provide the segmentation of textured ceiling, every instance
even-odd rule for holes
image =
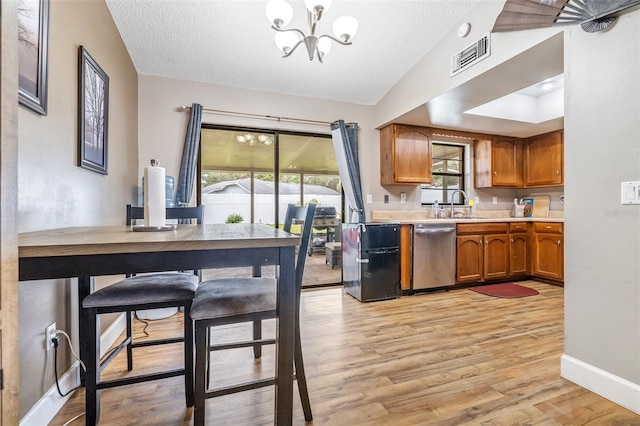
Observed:
[[[336,0],[318,25],[316,35],[331,34],[333,21],[343,15],[351,15],[359,21],[359,28],[351,46],[334,45],[322,63],[309,60],[305,47],[301,46],[288,58],[284,59],[274,42],[274,32],[270,27],[264,12],[266,1],[214,0],[105,0],[139,74],[205,82],[257,90],[370,105],[376,104],[405,73],[409,70],[457,24],[479,0],[398,0],[376,1]],[[294,18],[287,28],[296,27],[308,34],[304,2],[300,0],[289,1],[294,10]]]

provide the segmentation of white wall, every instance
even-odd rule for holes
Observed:
[[[565,33],[565,191],[566,195],[565,220],[565,356],[562,372],[564,376],[640,413],[640,206],[620,205],[620,182],[640,180],[640,60],[640,10],[622,16],[616,24],[606,32],[588,34],[575,27]]]

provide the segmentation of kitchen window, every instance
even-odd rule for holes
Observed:
[[[465,145],[450,144],[439,142],[433,142],[432,147],[432,171],[433,183],[430,185],[423,185],[421,189],[421,201],[422,205],[430,205],[437,201],[439,203],[451,203],[451,195],[454,190],[464,190],[464,171]],[[464,204],[463,196],[459,192],[454,195],[454,204]]]

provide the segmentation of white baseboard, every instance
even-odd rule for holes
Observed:
[[[565,354],[561,358],[561,376],[597,394],[640,415],[640,385],[634,383],[624,379]]]
[[[48,424],[54,418],[57,413],[74,393],[74,391],[65,397],[61,397],[58,393],[55,384],[49,390],[29,411],[20,421],[19,426],[39,426]],[[63,393],[80,385],[79,366],[79,362],[75,362],[71,367],[59,380],[60,388]]]
[[[20,421],[20,426],[39,426],[48,424],[63,406],[73,393],[65,397],[60,397],[55,384],[49,390],[29,411]],[[126,316],[123,312],[117,318],[105,331],[101,336],[101,343],[100,341],[101,352],[100,357],[102,357],[125,329],[126,325]],[[59,380],[60,386],[63,393],[80,385],[80,377],[79,362],[75,362],[71,367]]]

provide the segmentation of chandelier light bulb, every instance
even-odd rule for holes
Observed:
[[[334,33],[336,37],[344,42],[349,42],[355,35],[357,31],[358,27],[358,23],[356,19],[350,16],[342,16],[334,21],[333,28]]]
[[[305,5],[309,11],[318,15],[318,20],[321,14],[327,11],[331,7],[332,0],[305,0]]]
[[[280,28],[288,25],[292,18],[293,14],[293,10],[290,4],[284,0],[271,0],[267,2],[265,9],[267,17],[270,23],[277,28]]]
[[[323,37],[319,39],[318,43],[317,48],[320,53],[321,58],[325,56],[330,50],[332,46],[331,40],[328,38]]]
[[[286,54],[290,52],[293,48],[300,40],[297,33],[293,32],[277,32],[275,35],[275,42],[278,48]]]

